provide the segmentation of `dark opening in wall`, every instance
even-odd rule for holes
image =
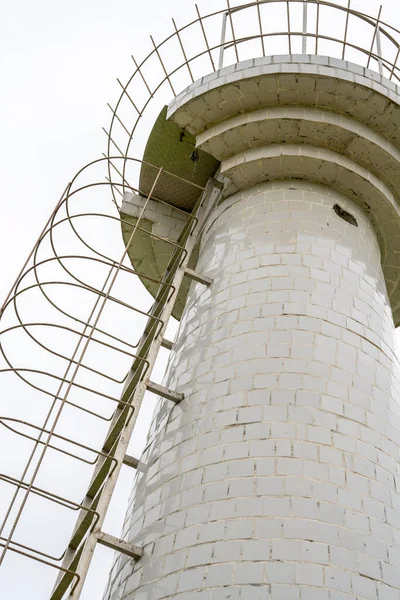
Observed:
[[[334,204],[333,207],[334,212],[341,218],[350,224],[356,227],[358,227],[358,225],[357,221],[354,216],[342,208],[337,204]]]

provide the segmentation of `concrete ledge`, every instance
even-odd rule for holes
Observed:
[[[166,117],[196,136],[209,127],[229,117],[263,107],[289,105],[314,107],[331,110],[353,116],[381,133],[400,146],[400,92],[397,85],[374,72],[345,61],[310,55],[289,55],[254,60],[251,67],[248,61],[234,65],[234,69],[229,72],[223,68],[211,81],[196,87],[190,86],[171,103]]]
[[[348,157],[371,171],[386,183],[395,195],[400,191],[400,149],[386,138],[353,118],[327,111],[310,108],[284,107],[275,107],[255,111],[229,118],[206,130],[197,136],[197,145],[215,156],[221,161],[248,149],[269,144],[307,144],[335,151]]]

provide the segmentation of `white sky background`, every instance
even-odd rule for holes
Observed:
[[[100,128],[108,126],[111,114],[105,103],[115,104],[120,92],[116,77],[124,81],[133,72],[132,53],[140,60],[151,50],[150,33],[158,43],[172,31],[171,17],[175,18],[178,26],[196,18],[192,0],[112,0],[69,0],[68,4],[50,0],[19,0],[3,4],[0,26],[0,68],[2,87],[0,98],[1,165],[0,174],[0,304],[65,186],[78,169],[91,160],[98,158],[106,148],[106,137]],[[82,600],[100,600],[113,552],[99,547]],[[104,529],[118,536],[133,472],[125,469],[116,503]],[[0,573],[0,595],[17,600],[28,596],[33,600],[44,600],[29,587],[25,588],[20,575],[9,572],[3,585]],[[400,0],[384,0],[382,18],[400,29]],[[377,15],[380,2],[376,0],[353,0],[352,7]],[[224,0],[197,0],[201,13],[205,14],[224,7]],[[145,428],[143,424],[140,444],[145,440]],[[232,1],[232,6],[242,2]],[[147,420],[151,411],[146,411]]]

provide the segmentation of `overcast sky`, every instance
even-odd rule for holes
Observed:
[[[124,81],[132,71],[131,53],[142,59],[151,48],[149,34],[159,41],[172,31],[171,16],[175,17],[179,27],[196,16],[192,0],[112,0],[70,0],[66,2],[51,0],[16,0],[3,4],[0,28],[0,69],[2,80],[0,99],[1,168],[0,173],[0,258],[1,262],[0,297],[1,301],[67,182],[82,165],[100,156],[106,148],[106,138],[101,128],[109,125],[110,113],[106,103],[115,104],[119,94],[116,76]],[[97,553],[95,566],[83,596],[84,600],[100,600],[112,552],[101,548]],[[383,19],[400,28],[399,0],[384,0]],[[376,0],[354,0],[353,6],[377,15],[380,2]],[[197,0],[202,14],[224,7],[223,0]],[[118,513],[116,519],[109,519],[109,531],[117,536],[120,521]],[[125,499],[121,497],[115,513],[123,512]],[[128,491],[130,474],[125,476],[122,487]],[[23,596],[13,590],[13,600],[22,600]]]

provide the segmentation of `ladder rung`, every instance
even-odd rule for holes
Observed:
[[[211,285],[213,283],[213,279],[212,279],[193,270],[188,268],[186,268],[185,273],[186,276],[195,281],[207,286]]]
[[[161,344],[161,346],[169,350],[172,350],[173,344],[173,342],[165,338],[163,338]]]
[[[135,559],[135,560],[139,559],[142,555],[142,549],[139,547],[119,539],[109,534],[100,531],[97,535],[97,539],[98,543]]]
[[[131,456],[126,454],[123,460],[123,464],[124,464],[131,467],[135,469],[137,469],[139,464],[139,460]]]
[[[183,393],[178,393],[170,389],[155,383],[150,380],[147,384],[148,391],[163,397],[176,403],[178,403],[182,401],[184,397]]]

